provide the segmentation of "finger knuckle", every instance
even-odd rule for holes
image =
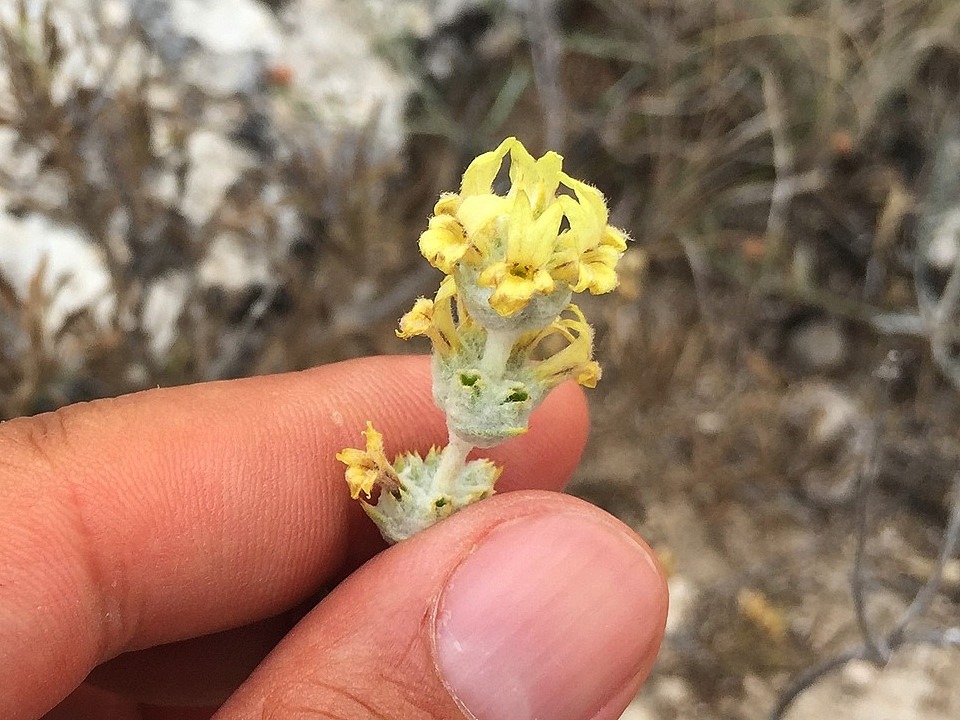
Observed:
[[[72,444],[76,426],[81,410],[77,405],[38,415],[11,420],[0,426],[0,447],[3,447],[2,457],[4,463],[19,468],[29,467],[34,472],[40,469],[55,470],[60,467],[63,449]],[[82,412],[87,412],[90,408],[84,408]]]
[[[265,698],[261,715],[262,720],[399,720],[409,718],[416,718],[424,720],[448,720],[451,715],[439,713],[433,703],[425,700],[421,702],[416,696],[410,698],[409,689],[402,682],[403,692],[398,694],[396,684],[388,681],[382,682],[378,688],[347,688],[337,683],[312,678],[306,682],[302,680],[277,688]]]
[[[34,509],[43,515],[44,526],[57,529],[45,537],[44,542],[59,549],[59,557],[71,559],[69,571],[78,583],[76,591],[78,597],[83,597],[93,613],[91,624],[101,645],[100,655],[107,656],[121,646],[130,633],[129,619],[136,616],[127,608],[127,581],[125,571],[109,550],[104,552],[103,529],[97,519],[97,487],[88,487],[88,478],[98,476],[101,470],[83,467],[97,461],[85,445],[85,428],[103,422],[102,409],[93,403],[64,408],[53,412],[9,421],[0,425],[0,503],[4,496],[21,495],[35,498]]]

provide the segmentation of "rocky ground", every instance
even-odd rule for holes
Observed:
[[[300,368],[364,354],[412,352],[392,335],[396,318],[436,280],[416,255],[416,239],[439,191],[453,188],[468,159],[514,133],[534,150],[559,149],[574,175],[594,180],[610,198],[613,221],[633,234],[617,296],[586,303],[586,314],[596,320],[604,381],[592,395],[594,426],[589,451],[570,490],[610,510],[650,539],[670,573],[672,603],[667,642],[654,676],[624,718],[765,718],[803,671],[865,642],[855,616],[851,578],[861,577],[868,623],[881,635],[895,625],[934,568],[956,501],[951,486],[960,456],[957,346],[960,240],[960,116],[960,13],[950,1],[808,2],[377,0],[19,0],[0,5],[0,418],[147,387]],[[887,663],[862,653],[801,691],[784,718],[953,718],[960,709],[960,559],[946,559],[938,591]],[[865,528],[862,561],[856,563],[858,527]]]

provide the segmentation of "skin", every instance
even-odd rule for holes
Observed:
[[[558,387],[534,415],[530,432],[486,454],[505,466],[496,497],[464,511],[415,538],[386,550],[378,533],[347,492],[336,451],[361,444],[360,432],[369,418],[385,436],[388,455],[445,442],[444,418],[431,401],[428,359],[397,357],[352,361],[297,373],[156,390],[68,407],[58,412],[0,423],[0,688],[0,717],[19,720],[36,718],[182,720],[243,717],[443,718],[463,715],[439,676],[422,623],[409,623],[409,653],[398,660],[395,641],[379,643],[372,638],[396,637],[408,617],[421,618],[458,563],[495,527],[532,513],[616,523],[580,501],[555,493],[575,469],[587,437],[588,421],[584,397],[575,384]],[[654,639],[613,702],[622,707],[643,680],[655,655],[667,602],[661,576],[648,583],[656,612],[648,619]],[[322,642],[339,660],[325,663],[310,655]],[[617,707],[596,716],[616,717]],[[312,681],[303,683],[305,662]]]

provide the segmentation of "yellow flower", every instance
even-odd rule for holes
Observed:
[[[477,156],[464,173],[459,194],[442,194],[434,209],[434,214],[419,241],[420,250],[432,265],[449,275],[463,264],[474,269],[479,287],[493,288],[488,303],[501,317],[509,317],[523,310],[535,297],[549,295],[559,289],[599,293],[611,291],[617,284],[615,266],[626,245],[626,234],[607,225],[607,209],[601,192],[563,173],[561,155],[549,151],[536,160],[515,137],[509,137],[494,150]],[[492,186],[509,154],[510,188],[506,195],[496,195]],[[575,197],[557,193],[561,186],[573,191]],[[560,231],[565,217],[570,228]]]
[[[571,228],[563,237],[575,254],[575,278],[571,278],[571,287],[574,292],[589,290],[592,294],[600,294],[612,291],[618,283],[615,267],[626,248],[626,235],[621,231],[607,224],[608,212],[602,194],[595,188],[561,173],[562,182],[574,191],[576,199],[566,196],[559,198]]]
[[[550,263],[556,247],[556,241],[563,215],[563,207],[555,201],[537,218],[530,200],[524,191],[520,190],[514,198],[508,225],[504,260],[491,264],[480,273],[477,282],[479,286],[495,288],[488,302],[500,316],[508,317],[523,309],[536,294],[546,295],[554,291],[556,284],[550,272]]]
[[[388,491],[393,492],[400,488],[400,481],[394,468],[384,454],[383,436],[373,428],[372,424],[369,420],[363,433],[366,440],[366,449],[347,448],[336,455],[337,460],[347,465],[345,476],[353,499],[358,499],[361,492],[369,499],[375,486],[379,485]]]
[[[453,306],[457,293],[456,283],[452,276],[447,276],[442,282],[434,300],[421,298],[416,301],[413,308],[402,317],[399,323],[399,328],[396,332],[397,336],[404,339],[422,335],[429,337],[435,350],[442,356],[446,357],[459,348],[461,344],[457,324],[454,319]],[[458,315],[463,314],[463,322],[467,320],[464,311],[458,307]]]
[[[510,165],[511,193],[524,192],[528,197],[535,216],[540,215],[556,200],[556,194],[561,178],[562,156],[552,151],[547,152],[540,158],[535,160],[519,141],[509,137],[508,141],[513,140],[510,146],[511,167]]]
[[[513,138],[507,138],[494,150],[482,154],[473,160],[464,173],[459,194],[445,193],[440,196],[426,230],[420,237],[419,246],[422,254],[435,267],[447,274],[452,273],[455,265],[462,259],[475,265],[489,249],[489,245],[496,233],[495,220],[505,212],[505,198],[493,193],[492,185],[512,144],[518,142]]]
[[[419,248],[424,257],[435,267],[448,274],[452,272],[456,264],[471,248],[462,226],[455,217],[444,214],[437,214],[429,220],[428,229],[421,234],[419,241]]]
[[[399,328],[396,332],[397,336],[403,339],[408,339],[415,336],[428,335],[433,329],[434,301],[421,297],[416,300],[412,309],[402,316],[399,322]]]
[[[596,386],[601,374],[599,364],[592,359],[593,347],[593,331],[579,308],[575,304],[571,304],[565,309],[573,314],[573,318],[561,316],[543,331],[529,334],[518,341],[517,349],[525,353],[532,353],[535,348],[548,337],[558,334],[568,341],[568,345],[558,352],[534,365],[534,376],[548,388],[554,387],[567,378],[572,378],[582,386],[592,388]]]

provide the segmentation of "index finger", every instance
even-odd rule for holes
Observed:
[[[358,528],[374,533],[345,490],[342,467],[333,456],[343,447],[356,444],[365,421],[370,418],[384,432],[388,454],[445,442],[444,419],[431,401],[428,359],[404,357],[353,361],[298,373],[159,390],[71,407],[52,414],[7,422],[0,429],[0,638],[0,717],[25,718],[40,714],[65,696],[95,665],[119,653],[242,625],[283,611],[342,574],[357,551],[351,542]],[[495,454],[506,463],[501,489],[558,487],[572,472],[584,444],[587,420],[582,396],[576,388],[559,388],[535,415],[531,432]]]

